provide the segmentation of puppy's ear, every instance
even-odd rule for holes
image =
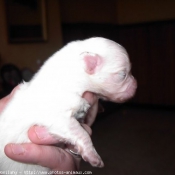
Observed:
[[[83,57],[85,64],[85,70],[88,74],[92,74],[96,73],[97,70],[100,66],[102,62],[102,61],[101,57],[97,54],[86,52],[84,52],[80,55]]]

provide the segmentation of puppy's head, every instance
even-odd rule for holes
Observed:
[[[81,53],[81,57],[84,59],[85,63],[85,70],[89,77],[92,85],[92,87],[91,87],[95,93],[98,93],[101,98],[115,102],[119,102],[117,103],[123,102],[130,98],[134,96],[137,87],[137,83],[133,76],[131,74],[131,65],[126,50],[120,45],[110,40],[102,38],[90,38],[92,39],[85,40],[82,44],[83,47],[87,49]]]

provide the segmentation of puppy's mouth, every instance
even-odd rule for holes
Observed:
[[[98,94],[99,98],[105,101],[110,101],[118,103],[122,103],[128,100],[134,96],[137,88],[137,82],[134,78],[128,85],[128,86],[121,91],[114,93],[111,94],[109,93]]]
[[[121,93],[119,100],[118,98],[120,104],[121,103],[122,103],[128,100],[134,96],[136,92],[137,86],[137,81],[135,79],[132,81],[133,82],[129,84],[125,91]]]

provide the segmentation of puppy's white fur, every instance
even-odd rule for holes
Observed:
[[[27,136],[27,132],[30,126],[37,124],[47,127],[50,133],[55,135],[60,140],[75,145],[84,160],[87,161],[94,166],[102,167],[103,163],[100,157],[95,150],[91,140],[87,132],[84,130],[76,119],[83,118],[90,107],[86,100],[82,98],[82,94],[86,91],[95,92],[100,98],[116,102],[123,102],[134,95],[136,88],[136,82],[130,73],[130,64],[127,53],[123,47],[112,41],[107,39],[96,37],[98,38],[92,38],[82,41],[73,42],[67,45],[48,59],[38,72],[30,82],[21,84],[19,89],[15,94],[13,98],[6,108],[5,108],[0,117],[0,137],[1,141],[0,148],[0,170],[6,170],[17,171],[20,175],[25,170],[44,170],[48,171],[48,168],[35,165],[23,164],[9,159],[4,153],[4,148],[7,143],[13,142],[15,143],[30,142]],[[92,111],[91,116],[87,116],[88,125],[92,124],[95,118],[94,112]],[[95,106],[93,110],[97,109],[96,104]]]

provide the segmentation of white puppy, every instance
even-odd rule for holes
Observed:
[[[0,170],[18,171],[18,174],[23,174],[23,170],[44,170],[49,171],[47,168],[36,165],[23,164],[9,159],[4,153],[4,148],[7,143],[14,142],[18,143],[25,142],[30,142],[27,135],[27,132],[30,127],[35,124],[47,127],[50,133],[54,135],[63,142],[75,145],[79,153],[85,161],[87,161],[93,166],[103,167],[103,163],[100,157],[95,150],[88,134],[81,126],[77,120],[82,120],[90,107],[86,100],[82,98],[82,95],[86,90],[97,94],[99,98],[116,102],[123,102],[133,96],[137,86],[136,81],[130,73],[131,68],[127,53],[123,47],[113,41],[103,38],[96,37],[98,38],[92,38],[82,41],[78,41],[72,42],[67,45],[48,59],[31,81],[28,83],[21,84],[19,89],[15,94],[13,98],[6,108],[5,108],[0,117],[0,138],[1,142],[0,147]],[[89,126],[94,120],[96,116],[91,116],[91,118],[87,119]]]

